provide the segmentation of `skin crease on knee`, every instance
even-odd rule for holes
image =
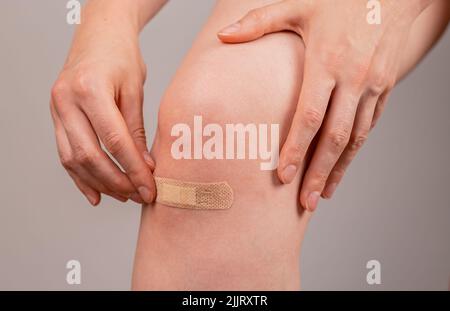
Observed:
[[[226,123],[280,124],[280,145],[286,137],[297,100],[301,77],[304,48],[300,38],[290,33],[271,34],[258,41],[240,45],[224,45],[217,40],[216,33],[219,29],[254,6],[270,3],[269,1],[219,1],[167,90],[161,104],[158,119],[158,129],[152,151],[156,164],[155,176],[159,176],[181,180],[201,182],[227,181],[234,192],[234,201],[231,209],[220,211],[201,211],[180,209],[166,206],[157,203],[143,208],[133,276],[133,289],[192,290],[213,290],[222,289],[243,290],[300,289],[299,259],[301,242],[310,215],[298,205],[298,188],[300,180],[288,185],[281,185],[276,176],[276,171],[262,171],[259,166],[260,160],[237,159],[231,160],[174,160],[171,154],[171,146],[176,137],[170,136],[172,126],[178,123],[187,123],[192,129],[194,115],[202,116],[203,124],[216,123],[223,127]]]

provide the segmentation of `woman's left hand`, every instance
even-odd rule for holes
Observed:
[[[316,207],[320,196],[330,198],[343,176],[346,169],[366,139],[370,130],[374,126],[382,111],[389,93],[396,82],[400,62],[413,22],[433,0],[397,0],[371,1],[351,0],[341,1],[319,0],[285,0],[264,7],[252,10],[238,22],[227,27],[218,33],[218,37],[225,43],[239,43],[258,39],[266,34],[286,30],[293,31],[302,37],[306,48],[303,81],[298,104],[287,139],[281,150],[278,172],[278,176],[283,183],[291,183],[305,159],[307,151],[320,128],[317,144],[305,174],[300,191],[300,204],[312,212]]]

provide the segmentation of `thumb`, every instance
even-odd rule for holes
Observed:
[[[222,29],[217,35],[220,40],[225,43],[237,43],[246,42],[258,39],[266,34],[287,30],[298,32],[296,25],[300,26],[300,22],[301,18],[300,13],[294,2],[290,1],[282,1],[277,3],[272,4],[249,11],[241,20]]]

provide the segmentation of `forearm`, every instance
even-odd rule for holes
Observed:
[[[168,0],[91,0],[83,7],[82,14],[82,21],[76,30],[69,58],[73,55],[78,55],[88,48],[103,43],[121,48],[125,48],[130,44],[135,44],[138,39],[139,33],[148,22]]]
[[[450,16],[450,1],[446,0],[436,0],[432,1],[428,1],[422,12],[413,24],[400,66],[399,73],[399,80],[411,71],[426,54],[438,40],[442,35],[448,25]]]
[[[133,27],[136,32],[139,32],[167,1],[168,0],[89,0],[83,9],[83,24],[110,25],[118,25],[122,26]]]

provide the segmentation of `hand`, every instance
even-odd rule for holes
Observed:
[[[58,152],[63,165],[79,189],[87,198],[92,205],[98,205],[102,193],[109,195],[121,201],[125,201],[129,198],[139,203],[151,203],[155,195],[155,188],[152,172],[154,164],[148,152],[143,122],[143,86],[146,75],[146,67],[141,57],[138,41],[138,32],[131,24],[121,25],[117,19],[110,22],[99,19],[95,21],[89,20],[89,11],[85,21],[77,31],[71,51],[64,67],[52,90],[51,111],[55,127]],[[123,169],[119,167],[101,147],[101,142]]]
[[[366,18],[369,10],[366,6],[368,2],[359,0],[335,1],[322,0],[286,0],[253,10],[238,22],[227,27],[218,33],[218,37],[225,43],[239,43],[257,39],[266,34],[286,30],[293,31],[302,37],[306,48],[303,81],[298,104],[287,139],[281,150],[278,172],[278,176],[283,183],[291,183],[305,159],[308,150],[317,133],[317,143],[303,179],[300,194],[300,203],[311,212],[316,208],[320,196],[330,198],[344,174],[345,170],[365,141],[370,130],[374,126],[382,111],[389,93],[396,82],[400,62],[411,26],[420,13],[433,0],[386,0],[381,2],[381,24],[369,24]]]

